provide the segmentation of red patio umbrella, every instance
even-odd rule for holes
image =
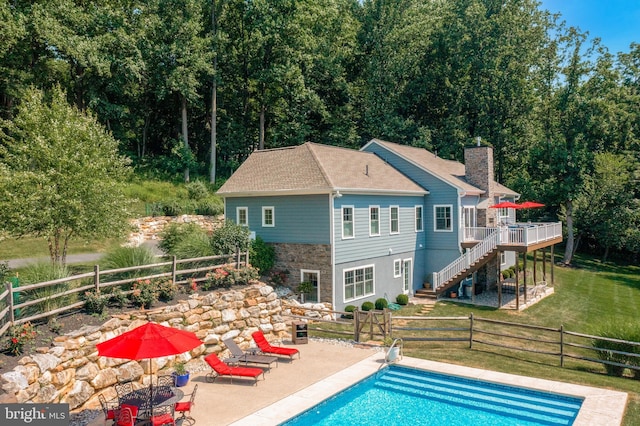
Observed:
[[[99,355],[109,357],[136,360],[148,359],[184,353],[203,344],[194,333],[150,322],[96,345]],[[150,382],[150,399],[153,393],[152,376]],[[150,374],[152,375],[150,362]]]
[[[489,207],[492,208],[511,208],[518,209],[522,207],[518,204],[508,201],[504,201],[502,202]]]
[[[519,204],[519,208],[525,209],[528,208],[535,208],[544,207],[544,204],[530,201],[527,201]]]

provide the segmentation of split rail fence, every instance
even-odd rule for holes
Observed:
[[[186,287],[194,281],[198,283],[207,280],[206,273],[230,264],[237,268],[248,264],[248,252],[239,252],[234,255],[222,255],[185,259],[176,259],[175,255],[171,260],[157,263],[102,271],[98,265],[94,266],[93,272],[78,274],[54,280],[21,286],[14,286],[11,282],[7,282],[4,289],[0,294],[0,336],[4,335],[10,327],[33,321],[37,321],[63,314],[82,310],[87,302],[81,296],[88,291],[100,292],[116,287],[125,288],[139,280],[169,278],[176,285]],[[134,290],[128,289],[122,294],[129,294]]]
[[[468,316],[446,317],[402,316],[392,314],[390,310],[378,311],[356,311],[352,313],[326,310],[320,312],[332,314],[337,320],[323,320],[300,315],[291,315],[296,318],[308,320],[308,330],[327,337],[334,334],[348,336],[356,342],[362,343],[368,340],[382,340],[386,337],[401,338],[407,349],[414,341],[417,348],[420,344],[442,343],[463,345],[471,350],[494,350],[499,353],[521,353],[519,357],[532,361],[558,365],[567,368],[582,368],[586,362],[601,364],[610,375],[622,376],[625,369],[629,369],[635,379],[640,379],[640,342],[629,341],[569,331],[562,326],[555,328],[509,322],[476,317],[472,314]]]

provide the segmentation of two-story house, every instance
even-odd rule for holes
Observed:
[[[507,237],[526,239],[520,231],[500,232],[500,225],[515,225],[515,213],[509,209],[490,209],[492,205],[504,200],[516,200],[518,194],[494,181],[492,148],[484,146],[470,147],[465,152],[465,164],[440,158],[424,149],[400,145],[374,139],[359,151],[344,148],[308,143],[299,146],[254,152],[217,192],[225,199],[225,218],[245,226],[276,249],[277,269],[289,271],[292,282],[310,281],[316,290],[307,299],[331,302],[339,310],[350,304],[356,305],[382,297],[393,299],[398,293],[413,294],[427,281],[432,282],[432,294],[438,294],[483,267],[487,271],[479,278],[485,287],[496,281],[500,265],[507,267],[516,259],[504,244]]]

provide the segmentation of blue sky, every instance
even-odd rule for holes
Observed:
[[[629,47],[632,42],[640,43],[640,0],[540,0],[542,9],[546,9],[554,13],[559,12],[568,25],[578,27],[584,32],[588,31],[590,39],[600,37],[603,45],[614,55],[619,52],[629,52]]]

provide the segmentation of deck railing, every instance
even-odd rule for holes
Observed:
[[[528,222],[514,224],[497,228],[485,227],[469,227],[464,229],[464,241],[480,241],[476,245],[441,270],[432,274],[432,290],[435,291],[440,286],[467,269],[483,256],[496,248],[498,244],[505,245],[511,245],[526,246],[554,239],[562,236],[562,222],[552,223],[534,223]]]

